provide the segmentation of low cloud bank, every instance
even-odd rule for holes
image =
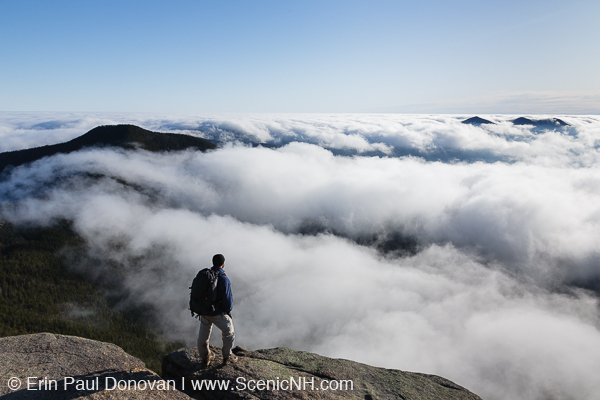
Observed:
[[[312,143],[291,143],[276,149],[228,143],[217,152],[156,154],[141,151],[89,150],[51,158],[16,168],[0,183],[1,217],[16,223],[51,224],[58,218],[69,219],[88,244],[88,254],[73,265],[97,276],[109,270],[115,261],[124,267],[124,283],[131,295],[126,301],[153,305],[166,336],[193,344],[198,326],[187,310],[187,288],[198,269],[207,266],[213,253],[225,253],[226,269],[234,284],[237,343],[250,348],[286,346],[386,367],[439,374],[465,386],[487,399],[593,399],[600,389],[596,374],[600,369],[600,306],[597,293],[579,287],[595,288],[600,275],[597,244],[600,231],[600,175],[593,164],[596,156],[594,137],[598,124],[581,119],[575,136],[563,131],[528,132],[535,140],[545,135],[551,146],[519,141],[522,157],[510,162],[434,162],[414,157],[343,157]],[[418,243],[410,252],[377,251],[377,244],[395,234]],[[578,154],[559,147],[570,142],[582,148]],[[448,122],[450,136],[460,136],[453,122]],[[412,132],[418,140],[426,141],[426,133]],[[253,137],[253,125],[239,130]],[[316,116],[297,123],[315,124]],[[340,125],[353,123],[339,116]]]
[[[600,235],[600,176],[594,168],[546,167],[521,163],[456,163],[426,162],[417,158],[342,157],[314,145],[293,143],[276,150],[238,146],[227,146],[219,151],[206,154],[188,152],[168,155],[159,155],[143,152],[87,151],[40,162],[28,168],[19,168],[0,187],[0,195],[13,201],[46,202],[34,198],[47,190],[47,182],[54,180],[76,182],[73,177],[93,173],[118,178],[142,188],[161,207],[183,208],[207,216],[213,214],[233,217],[241,222],[272,226],[279,231],[287,234],[328,232],[352,239],[359,243],[379,243],[395,235],[423,246],[449,243],[488,262],[499,262],[503,268],[533,279],[539,286],[552,289],[569,283],[597,290],[600,277],[598,242]],[[45,205],[35,205],[41,211]]]

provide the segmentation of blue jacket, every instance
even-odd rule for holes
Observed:
[[[212,267],[218,270],[219,274],[217,285],[217,291],[216,302],[215,306],[216,310],[211,314],[212,316],[231,312],[233,305],[233,297],[231,287],[231,283],[228,277],[224,274],[224,270],[221,268]]]

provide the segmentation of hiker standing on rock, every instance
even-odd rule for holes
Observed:
[[[222,349],[223,363],[228,364],[237,361],[237,357],[232,352],[234,341],[234,328],[231,315],[233,304],[233,297],[231,289],[231,283],[224,271],[225,257],[221,254],[215,254],[212,259],[213,266],[200,271],[192,283],[190,302],[190,311],[200,316],[200,327],[197,342],[198,352],[203,364],[207,367],[216,356],[209,350],[209,341],[213,324],[222,332],[223,345]]]

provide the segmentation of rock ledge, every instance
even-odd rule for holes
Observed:
[[[190,400],[188,396],[177,390],[174,386],[169,390],[156,390],[161,383],[165,384],[161,377],[146,368],[142,361],[128,354],[116,345],[77,337],[47,333],[41,333],[0,338],[0,399],[73,399],[85,397],[96,399],[170,399]],[[122,390],[114,386],[118,382],[132,382]],[[9,388],[9,384],[15,385],[20,381],[20,387]],[[31,383],[38,382],[37,385],[26,386],[29,378]],[[138,385],[146,390],[133,390]],[[148,390],[149,385],[154,385],[155,390]]]
[[[185,393],[197,399],[335,399],[339,398],[354,399],[456,400],[481,400],[477,395],[454,383],[438,376],[375,367],[347,360],[329,358],[306,352],[280,348],[252,351],[238,347],[233,351],[238,357],[238,363],[223,366],[219,347],[210,346],[217,358],[209,368],[202,368],[196,348],[184,348],[168,354],[163,360],[163,376],[167,379],[185,380]],[[202,381],[209,382],[219,381],[228,382],[229,390],[193,390],[194,381],[197,387]],[[300,390],[296,384],[289,388],[291,381],[300,383]],[[322,390],[336,386],[339,390]],[[269,390],[265,389],[269,383]]]
[[[238,362],[223,366],[219,348],[210,346],[217,358],[209,368],[202,368],[196,348],[183,348],[167,355],[163,360],[163,378],[145,367],[142,361],[128,354],[116,345],[76,337],[46,333],[0,338],[0,399],[75,399],[80,398],[107,399],[163,399],[168,400],[215,399],[339,399],[470,400],[481,400],[477,395],[446,379],[436,376],[375,367],[347,360],[329,358],[306,352],[280,348],[251,351],[238,347],[234,349]],[[27,378],[33,379],[40,384],[27,387]],[[20,380],[20,387],[8,387]],[[116,387],[116,383],[123,383],[123,388]],[[217,385],[209,388],[199,385]]]

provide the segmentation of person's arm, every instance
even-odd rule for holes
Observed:
[[[232,311],[233,305],[233,297],[232,293],[230,280],[225,276],[220,276],[219,279],[221,279],[223,283],[222,288],[222,292],[218,294],[221,301],[221,305],[223,312],[228,314]]]

